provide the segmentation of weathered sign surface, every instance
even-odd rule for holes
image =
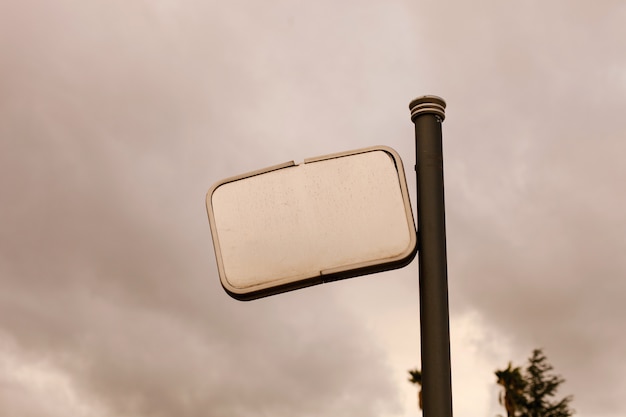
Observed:
[[[416,254],[416,233],[402,163],[398,154],[389,147],[375,147],[309,159],[298,165],[291,162],[220,181],[209,190],[206,202],[220,279],[225,290],[234,298],[248,300],[321,283],[400,267],[409,263]]]

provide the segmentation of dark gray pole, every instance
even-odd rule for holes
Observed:
[[[423,96],[410,102],[411,118],[415,125],[416,145],[417,203],[419,261],[421,344],[423,417],[452,417],[452,409],[448,291],[447,276],[446,241],[442,146],[442,123],[445,117],[445,100],[435,96]]]

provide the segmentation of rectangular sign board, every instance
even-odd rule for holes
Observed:
[[[417,248],[415,227],[401,159],[393,149],[386,147],[373,147],[360,150],[307,159],[301,165],[290,162],[220,181],[212,186],[206,197],[207,208],[220,279],[225,290],[236,299],[249,300],[321,283],[405,266],[414,258]]]

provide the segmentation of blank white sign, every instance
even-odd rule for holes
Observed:
[[[251,299],[329,281],[403,266],[414,258],[416,247],[416,234],[401,160],[396,152],[387,147],[376,147],[310,159],[296,166],[292,162],[221,181],[214,185],[207,194],[207,207],[221,282],[228,293],[237,299]]]

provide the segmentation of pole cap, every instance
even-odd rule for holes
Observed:
[[[411,120],[414,121],[419,116],[425,114],[434,114],[439,117],[442,122],[445,118],[445,112],[446,102],[440,97],[432,95],[424,95],[426,96],[419,97],[411,101],[409,105],[409,108],[411,112]]]

